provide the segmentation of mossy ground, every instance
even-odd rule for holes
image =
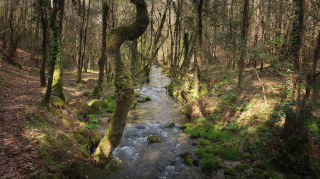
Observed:
[[[300,158],[290,149],[290,153],[278,152],[283,150],[280,143],[281,133],[284,127],[285,119],[281,106],[283,104],[285,92],[284,84],[279,82],[280,77],[273,74],[268,69],[261,73],[260,77],[266,87],[264,94],[261,89],[261,84],[254,71],[245,71],[245,77],[242,84],[243,88],[239,90],[236,86],[237,82],[236,78],[237,72],[232,70],[223,73],[218,71],[219,68],[210,67],[201,73],[204,79],[200,85],[200,93],[196,95],[195,81],[192,77],[173,82],[166,86],[168,93],[181,103],[182,108],[181,111],[194,120],[194,124],[187,124],[180,127],[184,132],[189,133],[192,138],[202,137],[199,140],[201,145],[207,145],[213,148],[213,154],[221,157],[226,160],[242,160],[249,161],[250,167],[255,160],[267,162],[269,164],[258,166],[254,164],[257,169],[267,170],[268,167],[280,168],[285,171],[301,165],[305,167],[305,170],[309,170],[307,166],[311,167],[313,172],[320,174],[320,168],[317,163]],[[309,158],[320,158],[316,155],[312,156],[314,152],[320,148],[314,149],[309,143],[300,145],[297,151],[301,157],[303,152]],[[199,148],[194,152],[201,158],[205,157],[207,154],[204,148]],[[318,136],[320,127],[313,128],[309,127],[314,136]],[[189,100],[187,101],[182,97],[182,90]],[[301,161],[297,164],[289,160]],[[286,156],[280,159],[279,155]],[[317,102],[312,104],[319,106]],[[315,112],[313,114],[320,114]],[[290,167],[286,164],[292,165]]]

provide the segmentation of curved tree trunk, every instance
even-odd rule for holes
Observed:
[[[137,17],[135,22],[127,26],[124,26],[113,29],[109,37],[107,48],[107,56],[110,61],[111,66],[113,71],[115,75],[114,83],[116,88],[115,94],[116,102],[114,114],[109,126],[106,134],[100,143],[94,156],[98,164],[104,166],[107,162],[116,146],[121,142],[122,136],[126,123],[128,111],[133,99],[134,90],[130,73],[126,68],[125,63],[121,60],[120,49],[125,40],[134,40],[141,36],[145,31],[149,23],[149,18],[148,14],[147,5],[143,0],[130,0],[136,7],[137,13]]]

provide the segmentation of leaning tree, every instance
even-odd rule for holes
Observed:
[[[145,31],[149,23],[149,18],[148,14],[147,5],[144,0],[130,0],[131,3],[135,4],[137,13],[136,20],[131,24],[127,26],[123,26],[116,28],[112,30],[108,40],[107,51],[107,57],[110,61],[113,71],[115,75],[114,82],[116,88],[115,93],[116,103],[114,113],[109,126],[106,134],[100,143],[94,156],[98,164],[105,165],[110,158],[113,151],[120,142],[122,137],[123,132],[126,124],[127,116],[129,109],[134,97],[134,89],[131,77],[129,70],[127,70],[124,62],[121,58],[120,49],[121,45],[127,40],[131,41],[136,39],[142,35]]]

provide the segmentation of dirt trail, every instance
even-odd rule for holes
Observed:
[[[25,137],[27,129],[24,125],[27,119],[30,115],[29,111],[39,103],[45,90],[44,88],[40,88],[40,83],[37,71],[29,67],[24,67],[20,69],[0,60],[0,137],[0,179],[9,178],[29,178],[38,173],[37,168],[42,165],[42,161],[38,159],[36,148],[27,143]],[[23,64],[29,61],[31,55],[21,50],[18,50],[18,54],[13,61]]]

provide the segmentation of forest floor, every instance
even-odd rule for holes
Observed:
[[[22,65],[21,69],[6,62],[0,59],[0,150],[0,179],[17,178],[37,178],[41,172],[45,171],[51,173],[56,173],[54,166],[50,166],[46,160],[39,153],[43,145],[39,145],[39,140],[42,133],[45,133],[43,128],[50,128],[50,124],[57,124],[57,127],[47,130],[58,131],[63,131],[66,133],[70,130],[79,128],[83,128],[76,119],[76,115],[74,113],[75,107],[55,109],[51,112],[40,107],[41,101],[45,93],[46,88],[40,88],[39,70],[35,67],[34,62],[30,60],[31,54],[27,53],[18,48],[17,55],[13,61]],[[87,104],[91,99],[82,95],[91,93],[93,88],[97,84],[98,73],[96,68],[95,70],[87,73],[83,73],[83,83],[79,85],[75,83],[75,77],[76,73],[72,71],[66,71],[64,75],[65,90],[68,98],[67,104],[77,101],[82,101]],[[67,126],[58,125],[63,117],[68,117],[70,121]],[[105,115],[101,120],[108,120],[111,116]],[[105,86],[104,93],[108,92],[109,87]],[[40,122],[34,122],[34,118],[40,118]]]
[[[80,132],[91,126],[94,131],[96,119],[88,114],[82,121],[78,119],[84,110],[89,110],[87,104],[91,106],[94,102],[89,96],[97,82],[98,74],[97,67],[87,73],[83,73],[83,82],[79,84],[75,83],[76,71],[64,71],[64,87],[68,99],[65,106],[57,106],[50,111],[39,106],[45,93],[45,88],[40,88],[38,70],[30,58],[30,54],[19,49],[14,61],[22,64],[22,70],[1,60],[0,61],[0,174],[0,179],[9,178],[40,178],[42,173],[51,173],[55,175],[69,170],[63,169],[81,155],[84,164],[92,161],[91,157],[80,153],[76,156],[70,156],[69,152],[74,149],[66,149],[59,152],[59,147],[63,144],[54,142],[62,133],[75,139],[80,143],[71,143],[72,148],[77,148],[74,153],[84,149],[76,136],[83,135],[90,139],[95,134],[91,131]],[[265,123],[282,104],[283,88],[286,79],[280,76],[273,71],[267,69],[262,72],[258,72],[246,67],[241,91],[236,88],[237,72],[231,71],[224,73],[220,72],[221,67],[208,66],[203,72],[204,83],[202,88],[205,95],[197,99],[199,107],[203,106],[208,116],[213,118],[219,125],[224,126],[239,121],[239,126],[246,126],[254,131],[259,121]],[[320,91],[319,86],[315,86],[309,99],[315,106],[314,115],[320,117]],[[174,89],[173,96],[185,106],[180,94],[181,90],[187,90],[191,97],[194,92],[190,87],[190,79],[184,85]],[[320,162],[319,137],[319,133],[314,139],[313,156]],[[102,101],[112,94],[113,89],[112,85],[105,85]],[[110,113],[101,113],[98,118],[106,122],[110,119]],[[198,118],[204,117],[199,108],[193,117]],[[78,172],[82,170],[81,166],[73,172]],[[188,113],[184,107],[183,113]],[[49,174],[41,177],[48,178]],[[316,84],[320,83],[319,78]],[[43,157],[53,155],[53,157]],[[66,162],[61,165],[61,161]]]

